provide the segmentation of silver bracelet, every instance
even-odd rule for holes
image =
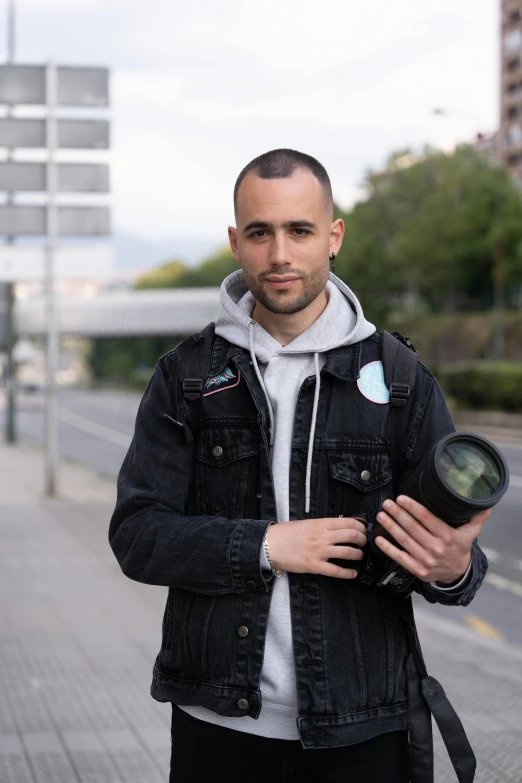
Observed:
[[[275,568],[273,564],[270,556],[268,543],[267,536],[266,532],[263,543],[265,555],[272,572],[276,577],[280,577],[282,575],[282,571]]]

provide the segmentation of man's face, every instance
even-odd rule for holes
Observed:
[[[229,228],[229,235],[234,258],[242,265],[246,283],[256,300],[272,313],[289,314],[304,310],[324,289],[328,279],[330,252],[337,252],[341,242],[344,227],[341,221],[331,222],[331,206],[327,203],[323,189],[312,173],[304,169],[296,169],[290,177],[279,179],[262,179],[252,172],[248,174],[240,185],[237,202],[237,228]]]

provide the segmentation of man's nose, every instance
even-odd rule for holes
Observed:
[[[289,250],[286,238],[287,237],[276,234],[273,238],[271,245],[270,261],[273,266],[282,266],[290,264]]]

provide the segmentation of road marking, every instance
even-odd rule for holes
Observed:
[[[58,413],[59,420],[82,431],[111,443],[127,448],[129,447],[132,437],[91,421],[60,406]]]
[[[513,580],[501,576],[497,574],[488,572],[485,577],[485,582],[494,587],[510,593],[518,597],[522,597],[522,584]]]
[[[499,639],[502,638],[502,633],[488,622],[477,616],[472,615],[468,615],[464,618],[467,625],[469,625],[472,629],[481,634],[490,638],[495,638]]]

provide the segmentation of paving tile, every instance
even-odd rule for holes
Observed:
[[[62,742],[55,732],[40,732],[38,733],[26,733],[22,735],[22,740],[34,774],[35,780],[39,783],[77,783],[78,777]]]

